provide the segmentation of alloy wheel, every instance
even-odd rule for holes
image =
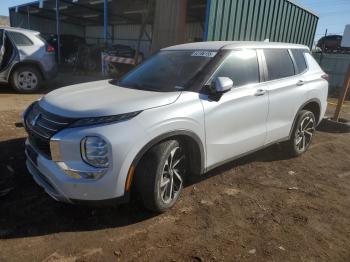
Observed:
[[[162,200],[165,204],[169,204],[175,199],[177,199],[182,187],[183,183],[183,179],[185,171],[185,156],[182,151],[180,147],[177,147],[172,150],[165,163],[163,169],[160,180],[159,187],[160,196]]]
[[[296,129],[295,141],[295,145],[297,150],[301,152],[303,152],[307,149],[311,142],[315,129],[315,123],[313,117],[309,114],[308,113],[302,120],[297,130]]]

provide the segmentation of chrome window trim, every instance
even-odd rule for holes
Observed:
[[[262,54],[264,63],[264,67],[266,68],[266,81],[263,83],[272,83],[283,80],[288,80],[293,78],[298,77],[304,74],[309,71],[309,66],[306,71],[302,72],[303,73],[295,74],[295,75],[282,78],[280,78],[272,80],[267,80],[268,78],[268,72],[266,60],[265,54],[264,51],[263,53],[264,49],[260,49],[262,50]],[[305,49],[300,49],[303,50]],[[288,48],[287,50],[289,50]]]

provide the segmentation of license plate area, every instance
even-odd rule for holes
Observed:
[[[32,161],[33,165],[34,163],[36,167],[37,166],[37,162],[38,154],[31,146],[27,145],[26,148],[28,158]]]

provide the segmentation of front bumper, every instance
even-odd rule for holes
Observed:
[[[26,164],[28,170],[37,184],[44,189],[47,194],[51,196],[55,200],[63,202],[72,203],[67,195],[61,190],[59,188],[55,183],[53,177],[56,175],[51,171],[53,166],[48,164],[43,161],[43,157],[38,154],[35,162],[31,155],[30,150],[35,150],[30,144],[28,140],[26,142],[26,148],[25,152],[27,157]],[[52,168],[48,168],[49,165]],[[46,174],[48,175],[44,175],[44,171]]]
[[[44,189],[47,194],[57,201],[74,204],[95,205],[112,205],[129,201],[129,194],[125,194],[121,196],[116,196],[112,186],[106,186],[106,181],[102,179],[100,180],[79,180],[68,177],[56,162],[48,159],[42,155],[30,143],[28,139],[26,142],[26,157],[27,155],[26,165],[28,170],[37,184]],[[33,150],[35,153],[35,160],[33,157]]]

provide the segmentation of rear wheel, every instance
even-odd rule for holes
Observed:
[[[40,73],[35,67],[27,66],[22,66],[20,67],[15,69],[11,76],[11,84],[13,88],[17,91],[21,93],[32,93],[36,92],[40,89],[42,82],[42,78]]]
[[[163,212],[174,206],[182,191],[185,176],[187,169],[187,162],[185,149],[177,140],[170,140],[161,143],[153,147],[143,158],[137,168],[136,173],[136,182],[137,190],[141,197],[143,203],[146,208],[156,212]]]
[[[291,156],[298,156],[306,152],[310,145],[312,141],[316,126],[316,122],[314,114],[310,111],[306,110],[301,110],[298,114],[295,126],[293,128],[292,133],[290,139],[286,144],[288,152]]]

